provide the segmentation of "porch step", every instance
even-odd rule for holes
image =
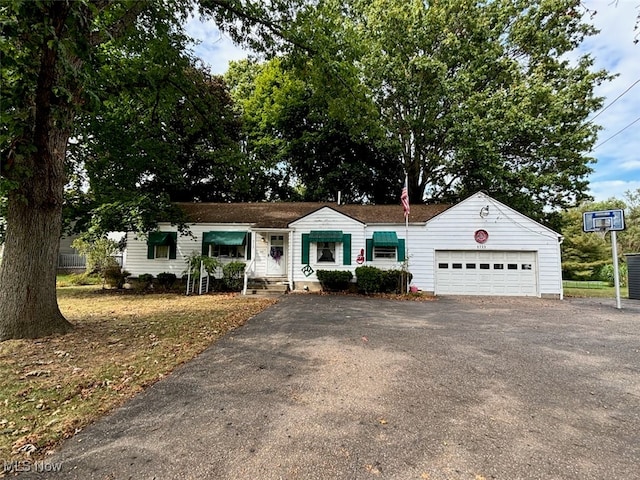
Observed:
[[[287,279],[284,277],[281,278],[277,277],[264,277],[262,278],[254,278],[249,280],[247,286],[247,295],[252,295],[268,297],[276,297],[285,294],[289,289],[289,285]]]

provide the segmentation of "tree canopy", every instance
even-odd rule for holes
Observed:
[[[569,56],[585,37],[596,32],[582,21],[580,0],[499,0],[495,1],[445,0],[436,2],[385,0],[328,0],[306,4],[290,10],[286,37],[294,40],[285,46],[269,44],[275,52],[299,59],[296,77],[326,96],[326,110],[345,123],[346,131],[360,131],[371,146],[383,137],[408,179],[411,202],[455,202],[481,189],[538,220],[549,220],[549,212],[576,205],[589,196],[586,192],[592,160],[587,154],[595,141],[598,127],[587,122],[587,116],[601,105],[601,99],[594,96],[593,87],[608,78],[605,71],[592,71],[593,60],[587,55],[569,61]],[[238,37],[252,32],[226,24]],[[370,135],[377,127],[383,129],[383,136]]]

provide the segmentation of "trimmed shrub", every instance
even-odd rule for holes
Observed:
[[[317,270],[316,275],[321,284],[323,290],[330,291],[343,291],[349,288],[353,275],[351,271],[331,270]]]
[[[170,290],[173,286],[177,280],[177,276],[173,273],[168,272],[158,273],[157,278],[158,285],[162,288],[166,290]]]
[[[246,264],[243,262],[231,262],[224,265],[223,268],[223,280],[224,288],[229,291],[238,291],[242,290],[244,278],[244,272]]]
[[[117,265],[111,266],[105,269],[104,274],[104,282],[112,288],[122,289],[126,280],[126,278],[131,274],[127,271],[122,269]]]
[[[382,276],[382,281],[380,289],[381,293],[405,293],[406,289],[406,285],[410,282],[413,276],[412,274],[403,270],[384,270]],[[408,281],[406,280],[408,275]]]
[[[383,275],[383,271],[378,268],[370,266],[361,266],[356,268],[355,272],[357,281],[358,291],[367,294],[377,293],[381,290]]]
[[[138,276],[137,281],[137,286],[140,290],[144,290],[148,289],[152,286],[153,280],[153,275],[151,274],[142,274]]]

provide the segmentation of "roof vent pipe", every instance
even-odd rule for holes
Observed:
[[[337,204],[339,207],[341,204],[341,191],[338,191]]]

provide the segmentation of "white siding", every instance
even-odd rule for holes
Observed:
[[[147,273],[154,275],[165,272],[175,273],[179,279],[186,269],[186,258],[193,252],[202,253],[202,240],[204,232],[213,231],[249,231],[249,225],[193,224],[189,226],[192,236],[187,235],[181,236],[178,232],[176,259],[147,259],[147,244],[146,239],[136,237],[134,233],[128,232],[126,236],[126,254],[124,258],[124,268],[134,277]],[[169,224],[158,224],[158,231],[169,232],[177,232],[176,227]],[[246,259],[232,259],[246,262]]]
[[[315,271],[320,270],[348,270],[354,272],[359,265],[355,261],[361,249],[365,249],[364,225],[361,223],[330,208],[325,207],[290,224],[294,230],[292,234],[291,263],[293,278],[296,289],[300,289],[303,284],[310,282],[318,282]],[[347,234],[351,234],[351,265],[343,265],[343,244],[336,244],[335,263],[318,263],[316,247],[313,242],[310,246],[309,263],[315,273],[307,277],[301,270],[306,265],[302,264],[302,234],[310,232],[312,230],[340,230]]]
[[[426,227],[424,267],[426,273],[424,290],[435,292],[435,263],[436,251],[508,251],[534,252],[537,254],[538,296],[561,296],[562,288],[558,234],[495,200],[483,194],[479,193],[460,203],[427,222]],[[476,243],[474,233],[481,228],[489,233],[489,239],[483,244]],[[490,212],[484,218],[480,216],[480,210],[488,204]]]

